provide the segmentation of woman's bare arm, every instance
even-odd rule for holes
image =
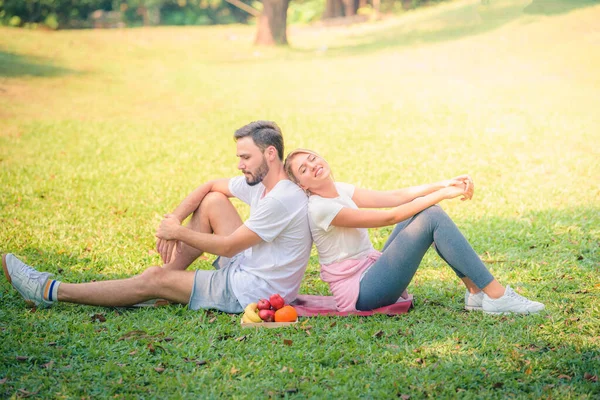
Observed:
[[[382,210],[342,208],[332,221],[330,225],[341,227],[364,228],[373,228],[393,225],[413,216],[419,212],[446,199],[458,197],[465,194],[466,184],[461,184],[447,187],[440,189],[406,203],[402,204],[390,209]]]

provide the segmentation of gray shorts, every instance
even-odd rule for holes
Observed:
[[[241,259],[241,255],[237,255],[230,259],[223,257],[217,258],[213,264],[217,270],[197,270],[195,274],[193,287],[188,306],[190,310],[207,309],[215,309],[229,313],[241,313],[243,310],[234,293],[231,284],[229,273],[229,268],[237,266]]]

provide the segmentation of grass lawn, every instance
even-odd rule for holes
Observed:
[[[153,237],[158,221],[197,185],[209,179],[237,176],[233,130],[254,119],[273,119],[284,129],[287,151],[299,146],[317,150],[329,160],[337,179],[370,188],[391,189],[471,173],[478,189],[471,202],[450,201],[443,204],[497,278],[524,295],[546,303],[547,311],[539,315],[497,317],[463,311],[463,289],[448,267],[430,251],[409,290],[416,297],[416,309],[399,317],[304,318],[296,329],[250,330],[239,327],[239,316],[209,311],[192,312],[181,306],[134,310],[61,304],[32,312],[3,277],[0,281],[0,397],[77,398],[268,398],[560,398],[597,399],[600,395],[600,117],[600,3],[580,0],[550,11],[530,8],[530,0],[493,0],[486,6],[477,1],[457,1],[354,27],[290,26],[290,49],[253,48],[254,27],[239,26],[45,32],[0,28],[0,252],[13,252],[61,280],[76,282],[127,277],[159,263]],[[312,256],[301,292],[326,295],[328,287],[319,280],[317,257]],[[391,228],[370,230],[377,247],[381,248]],[[196,261],[193,268],[210,268],[211,255]],[[243,216],[249,212],[243,204],[236,203]]]

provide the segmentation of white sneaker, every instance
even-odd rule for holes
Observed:
[[[465,295],[465,310],[470,311],[481,311],[482,309],[482,304],[484,293],[481,291],[475,294],[470,293],[467,289]]]
[[[9,282],[22,296],[28,304],[38,306],[49,306],[53,302],[43,299],[43,291],[46,283],[52,274],[38,271],[24,263],[11,253],[2,256],[2,263],[4,274]]]
[[[544,304],[530,300],[516,293],[507,285],[503,296],[497,299],[493,299],[486,295],[484,295],[482,306],[483,311],[489,314],[494,314],[517,313],[526,314],[537,313],[545,308]]]

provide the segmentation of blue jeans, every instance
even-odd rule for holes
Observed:
[[[395,226],[382,251],[382,255],[365,273],[360,283],[359,297],[356,304],[356,308],[363,311],[370,310],[395,303],[411,281],[421,261],[429,247],[433,244],[438,254],[454,271],[459,278],[467,277],[480,288],[487,286],[494,278],[465,238],[451,219],[440,206],[434,205]]]

